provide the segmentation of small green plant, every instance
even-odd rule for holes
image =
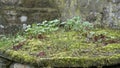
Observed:
[[[34,35],[47,33],[58,30],[58,26],[60,25],[60,21],[56,19],[57,20],[49,21],[43,21],[42,23],[36,24],[32,24],[32,27],[27,28],[25,31],[26,31],[27,35]]]
[[[0,47],[6,47],[4,46],[8,47],[8,46],[12,45],[12,41],[11,38],[4,35],[0,35]]]
[[[84,31],[82,32],[87,31],[93,29],[93,24],[88,22],[89,21],[81,21],[83,20],[79,17],[75,17],[71,19],[70,19],[65,22],[64,22],[60,24],[64,25],[65,30],[71,30],[80,31]]]
[[[94,28],[93,24],[88,22],[89,21],[86,21],[82,23],[81,26],[81,32],[83,30],[84,31],[88,31],[93,29]]]
[[[93,24],[86,21],[82,21],[81,17],[75,17],[71,19],[69,19],[65,22],[62,22],[62,24],[59,20],[55,19],[57,20],[47,21],[43,21],[42,23],[36,24],[32,24],[32,26],[27,28],[26,30],[25,30],[27,35],[30,35],[35,36],[39,34],[43,34],[52,32],[58,30],[61,25],[63,25],[64,29],[68,31],[69,30],[73,30],[82,32],[86,32],[92,29],[93,29]]]
[[[75,30],[79,29],[79,26],[78,26],[81,22],[81,18],[79,17],[75,17],[71,19],[69,19],[65,22],[60,23],[63,25],[64,25],[65,30],[74,30],[75,28]]]

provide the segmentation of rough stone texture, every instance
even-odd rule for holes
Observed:
[[[55,0],[60,10],[61,14],[61,18],[62,20],[66,20],[67,18],[71,18],[75,16],[82,16],[86,19],[85,20],[92,22],[96,21],[97,23],[95,24],[99,24],[98,23],[103,26],[112,27],[110,28],[120,29],[119,26],[120,28],[120,0]]]
[[[0,68],[38,68],[30,65],[29,65],[17,63],[15,63],[9,60],[2,58],[0,58]]]
[[[39,68],[31,65],[22,64],[13,62],[5,58],[0,57],[0,68]]]
[[[5,59],[1,58],[0,59],[0,68],[8,68],[11,62]]]
[[[31,24],[35,22],[39,23],[45,20],[52,20],[58,18],[59,18],[59,12],[57,7],[52,5],[54,5],[54,3],[49,0],[0,0],[0,10],[1,8],[0,17],[0,25],[5,26],[4,28],[5,30],[10,28],[8,27],[14,27],[15,25],[19,26],[17,25],[27,24]],[[24,17],[22,16],[27,17],[26,21],[23,22],[21,19],[21,17]],[[13,28],[16,29],[16,28],[17,27]],[[1,26],[0,28],[1,30]],[[19,29],[18,27],[17,29]],[[12,31],[14,31],[13,29]],[[1,31],[0,33],[2,33]],[[8,31],[9,33],[9,30]]]
[[[11,68],[36,68],[34,66],[26,65],[17,63],[13,63],[10,67]]]
[[[6,26],[4,28],[8,29],[6,28],[9,26],[19,25],[26,24],[31,24],[35,22],[37,22],[39,23],[45,20],[52,20],[57,18],[58,19],[62,19],[60,20],[64,21],[69,18],[71,18],[75,16],[81,16],[86,20],[93,22],[97,20],[98,23],[102,25],[108,26],[114,28],[115,28],[119,27],[120,23],[120,0],[0,0],[0,10],[1,8],[0,17],[0,25]],[[21,17],[23,17],[23,16],[27,17],[27,20],[23,22],[22,20],[21,22]],[[1,26],[0,28],[1,30]],[[2,33],[1,31],[0,33]]]
[[[55,0],[57,4],[60,9],[61,13],[61,17],[64,19],[73,17],[74,16],[78,16],[83,15],[87,16],[90,12],[102,12],[103,7],[106,6],[107,2],[107,0]]]
[[[35,67],[31,65],[22,64],[13,62],[9,60],[2,58],[0,58],[0,68],[37,68],[39,67]]]

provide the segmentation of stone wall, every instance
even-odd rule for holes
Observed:
[[[52,20],[58,18],[59,18],[59,13],[58,9],[55,5],[53,1],[52,3],[51,0],[0,0],[0,10],[1,8],[0,15],[0,28],[2,31],[0,31],[0,33],[3,33],[3,32],[4,31],[4,33],[9,33],[9,32],[14,31],[13,33],[14,33],[19,30],[22,26],[24,24],[28,24],[37,23],[35,22],[39,23],[45,20]],[[15,27],[17,26],[18,28]],[[10,30],[7,29],[12,29]],[[4,27],[4,30],[3,29]]]
[[[46,67],[39,67],[34,65],[28,64],[18,63],[7,59],[0,56],[0,68],[55,68],[50,66]]]
[[[0,0],[0,10],[1,8],[0,17],[0,33],[4,33],[14,31],[15,31],[16,25],[19,27],[24,24],[31,24],[36,22],[39,23],[45,20],[48,20],[59,19],[63,21],[64,21],[69,18],[71,18],[75,16],[81,16],[85,19],[83,20],[87,20],[91,22],[95,22],[96,20],[97,24],[99,24],[109,26],[115,28],[117,28],[120,23],[120,0]],[[7,30],[7,28],[11,29],[12,30]],[[3,27],[4,28],[6,29],[3,30]],[[18,31],[19,28],[16,29]],[[14,28],[12,27],[15,26]]]
[[[10,63],[11,62],[6,59],[0,58],[0,68],[8,68]]]
[[[55,0],[60,10],[61,14],[61,19],[63,20],[67,20],[65,19],[71,18],[75,16],[82,16],[86,20],[93,23],[96,22],[96,24],[100,24],[100,25],[109,27],[117,29],[120,29],[119,26],[120,28],[120,0]]]
[[[1,57],[0,60],[0,68],[38,68],[38,67],[27,64],[23,64],[11,61]]]
[[[86,16],[91,12],[102,12],[103,7],[106,6],[107,2],[106,0],[55,0],[57,4],[60,9],[61,13],[61,17],[64,19],[70,18],[74,16],[81,16],[82,15]]]

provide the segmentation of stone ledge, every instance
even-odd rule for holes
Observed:
[[[79,57],[67,57],[53,58],[36,58],[36,59],[34,58],[30,59],[34,61],[32,62],[25,61],[25,59],[23,58],[14,58],[16,57],[12,58],[14,57],[10,57],[7,59],[13,60],[19,63],[28,64],[39,67],[49,67],[47,66],[56,67],[68,67],[66,66],[73,67],[84,67],[99,66],[107,66],[111,65],[120,64],[119,59],[120,59],[120,55],[112,55],[114,56],[102,57],[96,58],[92,57],[94,58],[83,57],[77,58]],[[3,57],[7,58],[7,54],[6,56]],[[14,56],[18,57],[15,55],[14,55]],[[22,60],[24,61],[19,61]],[[29,65],[24,65],[27,66]],[[4,53],[3,55],[5,55]]]
[[[7,6],[3,7],[5,8],[1,8],[4,10],[8,10],[13,9],[17,10],[21,11],[19,10],[24,11],[42,11],[53,12],[58,11],[58,9],[52,8],[32,8],[20,7]]]
[[[17,63],[12,63],[14,64],[11,64],[10,68],[36,68],[36,67],[29,65]]]

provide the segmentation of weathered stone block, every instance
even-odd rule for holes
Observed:
[[[26,65],[17,63],[13,63],[10,67],[11,68],[36,68],[34,66]]]
[[[0,68],[8,68],[8,66],[9,66],[11,62],[5,59],[1,58],[0,59]]]

